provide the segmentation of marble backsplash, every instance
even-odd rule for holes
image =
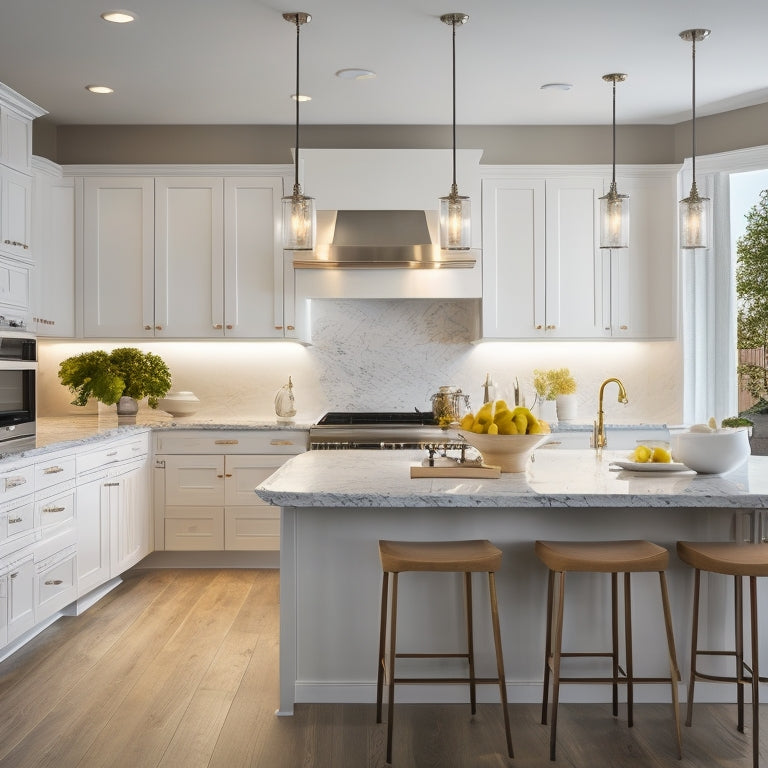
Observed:
[[[57,378],[59,362],[68,356],[96,348],[134,346],[161,355],[171,370],[174,390],[193,390],[202,403],[194,419],[274,419],[274,400],[277,390],[292,376],[299,422],[311,422],[328,410],[430,410],[430,396],[442,385],[454,385],[470,395],[473,409],[481,404],[486,373],[498,384],[497,396],[510,398],[516,377],[529,406],[533,400],[533,369],[568,367],[578,382],[579,421],[590,424],[596,413],[599,384],[607,377],[618,376],[627,388],[629,404],[618,404],[614,384],[606,389],[604,407],[608,423],[658,423],[679,424],[682,420],[682,354],[680,342],[471,342],[476,337],[479,311],[477,301],[381,300],[316,300],[312,302],[312,345],[307,347],[291,342],[203,341],[193,342],[148,341],[111,343],[39,340],[38,412],[42,417],[97,412],[96,402],[81,409],[70,404],[72,396]]]

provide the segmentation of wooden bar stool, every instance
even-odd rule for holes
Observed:
[[[476,714],[476,684],[498,684],[503,712],[508,755],[513,757],[496,592],[495,573],[501,566],[502,552],[486,540],[410,542],[379,540],[379,552],[383,573],[380,626],[379,663],[377,682],[377,723],[382,722],[382,705],[385,671],[388,677],[387,763],[391,763],[394,703],[394,688],[396,683],[429,684],[439,683],[454,684],[468,682],[470,691],[471,714]],[[396,653],[398,574],[409,572],[459,572],[465,574],[466,615],[467,625],[467,653]],[[473,637],[471,576],[472,572],[488,572],[491,611],[497,666],[497,678],[479,678],[475,676]],[[467,658],[470,674],[465,678],[398,678],[395,673],[396,658]],[[388,660],[386,651],[388,589],[390,578],[392,583],[389,630],[390,638]]]
[[[679,718],[677,683],[680,678],[677,663],[665,573],[669,557],[667,550],[648,541],[633,540],[627,541],[570,542],[552,541],[536,541],[535,553],[549,569],[547,602],[547,618],[542,710],[542,723],[546,725],[550,674],[552,679],[552,692],[550,746],[550,760],[556,760],[556,733],[560,683],[611,683],[613,690],[613,715],[618,716],[618,684],[626,684],[627,694],[628,726],[633,726],[633,684],[670,682],[678,756],[681,757],[681,732]],[[562,652],[565,577],[566,572],[611,573],[611,622],[612,648],[610,652]],[[632,641],[630,575],[635,572],[659,572],[662,604],[669,658],[670,678],[634,677],[632,659]],[[561,659],[566,657],[604,657],[612,660],[612,676],[594,677],[561,677]],[[625,671],[619,664],[618,619],[618,573],[624,573]],[[557,587],[557,605],[555,609],[555,574],[559,576]]]
[[[692,627],[691,659],[686,726],[691,726],[695,680],[704,680],[737,684],[738,731],[744,732],[744,686],[749,685],[752,691],[752,725],[753,767],[757,768],[759,764],[759,683],[768,680],[759,676],[758,641],[757,577],[768,576],[768,544],[741,544],[733,542],[700,542],[678,541],[677,550],[680,559],[695,569]],[[735,650],[698,650],[698,635],[700,580],[701,571],[734,576]],[[706,674],[697,670],[698,655],[734,657],[736,662],[735,676],[731,677]],[[750,604],[751,666],[744,661],[743,636],[743,577],[749,577]]]

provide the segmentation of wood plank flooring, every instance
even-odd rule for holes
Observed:
[[[0,768],[372,768],[384,765],[386,725],[375,725],[375,705],[298,705],[294,717],[278,717],[278,572],[264,570],[139,570],[129,573],[121,585],[80,617],[63,617],[0,666]],[[516,759],[507,759],[499,705],[478,705],[478,715],[471,719],[466,705],[395,705],[394,768],[544,768],[553,764],[566,768],[751,768],[751,733],[739,734],[735,728],[735,706],[696,705],[693,728],[684,728],[683,761],[676,760],[668,705],[636,705],[635,726],[628,730],[623,710],[615,720],[608,705],[562,705],[560,714],[557,763],[548,760],[548,728],[539,724],[539,706],[514,704],[510,708]],[[768,762],[768,709],[761,729],[763,753]]]

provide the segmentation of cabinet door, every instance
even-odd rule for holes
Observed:
[[[149,552],[151,539],[151,513],[148,462],[142,461],[117,479],[109,488],[110,538],[110,572],[113,577],[120,574],[137,563]]]
[[[224,501],[224,455],[170,455],[165,457],[165,506],[183,505],[190,506],[221,506]]]
[[[482,190],[483,252],[483,269],[482,334],[484,338],[527,338],[544,335],[545,321],[545,179],[494,179],[484,181]]]
[[[5,107],[0,107],[0,162],[25,173],[30,173],[32,150],[32,120]]]
[[[32,254],[30,247],[31,237],[32,178],[28,175],[4,166],[0,166],[0,181],[2,185],[2,210],[0,214],[0,250],[10,256],[31,262]]]
[[[34,589],[35,571],[33,558],[30,554],[28,558],[16,564],[9,573],[8,599],[8,641],[11,641],[29,629],[34,625]]]
[[[12,318],[27,321],[31,300],[30,269],[27,265],[0,257],[0,303],[6,311],[0,311],[0,313]]]
[[[283,254],[280,235],[280,204],[283,188],[281,177],[237,177],[225,179],[224,206],[224,279],[225,283],[224,306],[224,327],[226,336],[250,338],[283,338]]]
[[[602,257],[599,252],[599,198],[602,194],[603,180],[599,177],[568,177],[561,179],[548,179],[546,183],[546,312],[545,327],[548,336],[555,338],[594,338],[602,335],[603,308]]]
[[[220,337],[224,335],[223,239],[223,180],[216,178],[159,178],[155,180],[155,336],[189,338]]]
[[[109,494],[109,490],[105,485],[110,480],[100,479],[77,486],[77,595],[81,596],[107,581],[110,576]]]
[[[104,178],[85,178],[83,185],[83,293],[81,300],[83,311],[83,331],[85,337],[138,338],[154,336],[154,181],[150,178]]]

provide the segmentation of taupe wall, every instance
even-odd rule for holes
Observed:
[[[42,119],[34,123],[34,153],[61,164],[213,163],[277,164],[292,163],[291,148],[294,143],[294,126],[204,125],[64,125],[56,126]],[[482,164],[580,164],[607,163],[611,161],[611,126],[459,126],[457,130],[458,147],[483,148]],[[301,136],[301,146],[319,148],[451,148],[450,126],[345,126],[303,126]],[[691,127],[689,121],[676,125],[649,125],[619,126],[617,130],[617,158],[619,163],[645,164],[682,162],[691,152]],[[768,103],[697,119],[697,156],[768,144]]]

